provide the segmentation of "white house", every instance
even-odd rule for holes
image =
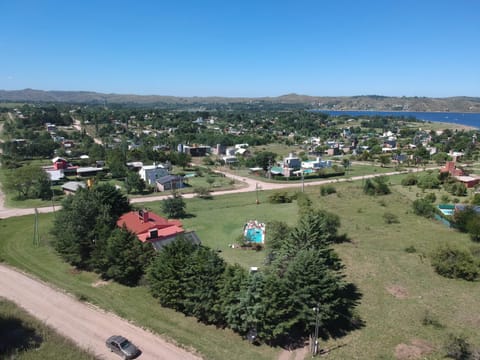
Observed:
[[[323,168],[327,168],[332,166],[332,164],[331,160],[327,160],[325,161],[320,159],[322,158],[318,157],[317,156],[316,160],[302,161],[301,165],[302,169],[314,169],[312,170]]]
[[[146,183],[150,185],[154,185],[156,183],[157,179],[159,179],[169,174],[167,169],[164,165],[160,164],[155,164],[151,165],[143,166],[142,167],[139,171],[140,176]]]
[[[301,161],[297,156],[292,153],[291,153],[287,156],[289,157],[284,157],[283,164],[284,167],[292,169],[300,169],[301,167]]]

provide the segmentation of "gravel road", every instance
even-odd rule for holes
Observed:
[[[11,300],[48,325],[55,329],[61,334],[71,339],[81,347],[91,351],[100,359],[110,360],[120,360],[119,356],[110,352],[105,345],[105,341],[110,335],[118,334],[127,337],[141,349],[143,353],[138,359],[143,360],[191,360],[200,358],[172,344],[149,332],[144,330],[113,314],[102,311],[89,304],[80,302],[71,296],[53,288],[31,277],[0,264],[0,296]]]

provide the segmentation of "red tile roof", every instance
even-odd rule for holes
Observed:
[[[143,211],[132,211],[121,216],[117,222],[117,227],[123,227],[124,224],[128,230],[134,232],[142,242],[150,242],[161,241],[169,238],[174,237],[178,234],[184,233],[183,224],[178,220],[169,220],[151,212]],[[152,231],[157,231],[157,236],[153,238],[150,236]]]

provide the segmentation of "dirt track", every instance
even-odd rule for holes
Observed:
[[[60,333],[70,338],[81,347],[90,350],[101,359],[118,360],[119,356],[112,353],[106,348],[105,341],[110,335],[119,334],[127,337],[138,346],[143,352],[139,359],[144,360],[156,360],[163,359],[180,360],[201,359],[192,354],[169,343],[159,337],[132,324],[111,313],[107,313],[87,304],[80,302],[68,295],[26,275],[0,264],[0,296],[12,300],[33,315],[55,329]]]

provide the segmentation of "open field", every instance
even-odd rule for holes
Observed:
[[[94,360],[94,356],[76,347],[72,342],[61,336],[52,329],[33,317],[13,303],[0,297],[0,322],[2,326],[0,328],[0,353],[7,358],[20,360],[33,359],[64,360],[64,359],[75,360]]]
[[[470,343],[480,347],[480,335],[478,331],[480,324],[480,285],[476,283],[442,278],[433,271],[428,257],[435,248],[445,242],[454,242],[466,247],[475,246],[467,237],[434,221],[415,216],[411,210],[411,193],[421,192],[416,189],[409,190],[398,185],[401,177],[391,177],[392,194],[380,197],[365,196],[361,189],[362,182],[349,182],[334,184],[338,193],[323,197],[319,196],[319,187],[309,186],[305,188],[316,206],[340,215],[342,225],[339,233],[346,233],[351,241],[334,246],[346,266],[345,273],[348,279],[356,284],[363,295],[357,311],[366,326],[341,338],[322,342],[320,346],[331,350],[328,359],[395,359],[395,349],[403,343],[402,349],[429,351],[420,358],[443,359],[443,346],[449,334],[464,335]],[[275,359],[279,353],[277,349],[251,346],[230,331],[199,324],[193,319],[160,307],[144,287],[128,288],[112,283],[98,287],[91,286],[99,280],[97,275],[84,272],[78,273],[59,259],[48,245],[49,231],[54,214],[40,215],[41,246],[34,248],[32,238],[33,216],[6,219],[0,221],[0,256],[4,261],[34,274],[86,300],[113,311],[172,339],[186,347],[194,347],[208,359]],[[264,252],[228,248],[241,234],[245,220],[256,219],[261,221],[282,220],[293,226],[297,220],[297,203],[275,205],[267,203],[268,191],[259,191],[260,205],[255,205],[256,193],[248,193],[216,197],[211,200],[187,199],[187,212],[193,216],[184,220],[185,228],[197,231],[204,244],[221,251],[221,255],[229,262],[237,262],[244,266],[263,266]],[[384,224],[383,215],[386,211],[395,214],[399,220],[398,224]],[[160,203],[149,203],[145,205],[154,211],[159,211]],[[438,326],[424,325],[425,320],[433,320]],[[414,247],[415,253],[405,252],[406,247]]]

